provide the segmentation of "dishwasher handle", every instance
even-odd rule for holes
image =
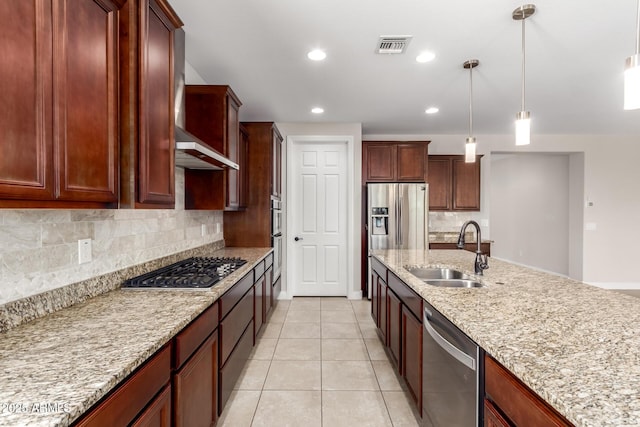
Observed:
[[[448,341],[434,329],[427,316],[426,309],[423,318],[423,323],[426,330],[436,343],[444,350],[461,363],[468,367],[468,368],[476,372],[476,361],[475,359],[459,349]]]

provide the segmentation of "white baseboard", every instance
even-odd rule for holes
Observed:
[[[362,291],[360,290],[361,291],[350,292],[348,296],[348,299],[353,300],[358,300],[362,299]]]
[[[362,299],[362,290],[358,291],[350,292],[347,298],[351,300],[355,300]],[[292,300],[290,299],[294,298],[285,291],[281,291],[279,295],[275,299],[282,300]]]
[[[293,298],[285,291],[281,291],[277,297],[276,299],[281,300],[290,300]]]

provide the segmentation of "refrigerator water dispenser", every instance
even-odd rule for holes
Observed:
[[[384,207],[373,207],[371,212],[372,226],[372,235],[388,235],[388,229],[389,221],[388,208]]]

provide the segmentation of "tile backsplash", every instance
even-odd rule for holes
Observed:
[[[489,226],[482,223],[488,224],[488,220],[486,220],[486,215],[482,216],[482,212],[451,212],[429,211],[429,232],[459,232],[463,224],[468,220],[474,220],[480,224],[482,231],[483,239],[487,239],[489,236]],[[467,231],[473,231],[470,227]]]
[[[123,209],[97,210],[0,210],[0,304],[26,297],[130,266],[223,239],[223,211],[184,211],[184,170],[176,167],[176,209],[143,209],[139,210]],[[92,261],[78,265],[78,239],[92,239]]]

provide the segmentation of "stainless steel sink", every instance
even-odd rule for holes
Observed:
[[[483,286],[483,284],[477,281],[468,279],[443,279],[441,280],[424,280],[424,282],[430,285],[440,287],[466,288],[475,288]]]
[[[454,279],[472,279],[472,277],[460,271],[452,269],[444,268],[430,268],[414,267],[406,268],[406,270],[415,276],[423,280],[429,280],[436,279],[434,280],[447,279],[445,280]]]
[[[471,276],[457,270],[445,268],[406,267],[407,271],[431,286],[463,288],[470,288],[483,287],[482,283],[477,281]]]

